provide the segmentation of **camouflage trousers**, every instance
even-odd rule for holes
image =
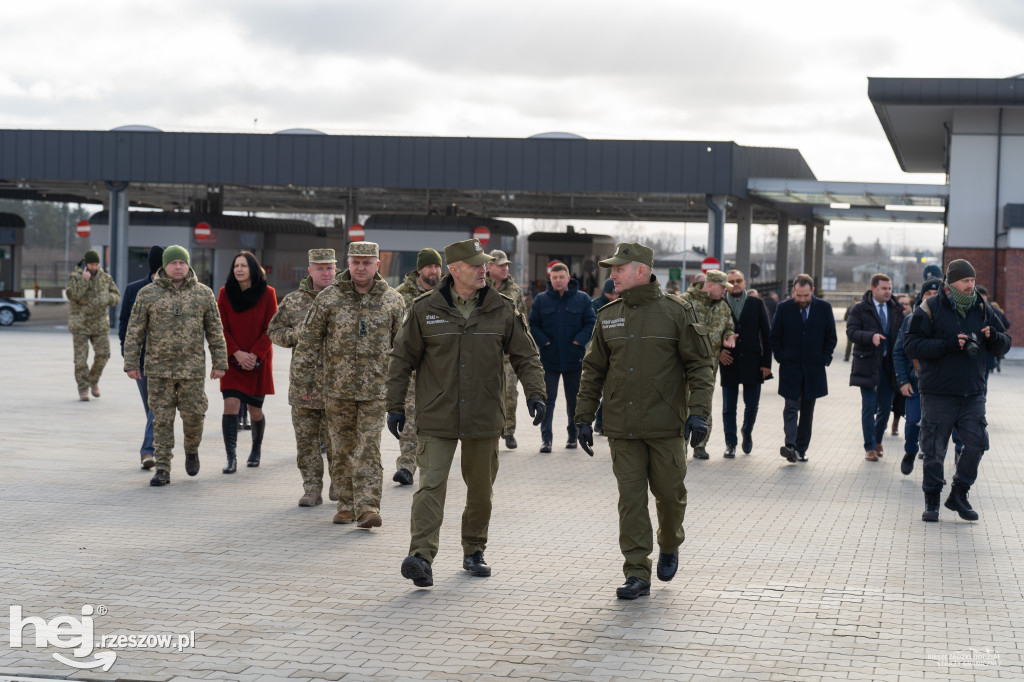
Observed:
[[[405,402],[405,422],[400,439],[400,455],[396,461],[396,470],[405,469],[414,474],[417,467],[416,463],[417,443],[415,413],[415,372],[412,372],[411,379]]]
[[[148,376],[148,405],[154,416],[154,455],[156,462],[156,468],[170,471],[174,445],[174,422],[176,409],[181,416],[184,432],[184,445],[186,453],[197,453],[202,438],[205,414],[208,406],[204,379],[178,379]]]
[[[384,426],[385,411],[384,400],[359,401],[328,399],[326,411],[332,455],[337,472],[333,481],[338,498],[337,510],[352,512],[357,520],[365,512],[380,512],[383,470],[380,453],[381,432]]]
[[[331,455],[330,442],[325,411],[321,409],[310,409],[292,405],[291,414],[297,449],[297,465],[302,477],[304,493],[322,494],[324,467],[323,456],[321,452],[321,443],[325,443],[327,447],[329,471],[332,483],[337,472],[335,463]]]
[[[702,448],[706,447],[711,435],[713,421],[711,412],[710,410],[706,420],[708,429],[707,434],[697,447]],[[719,363],[714,363],[713,372],[712,384],[715,385],[717,381]],[[691,402],[688,395],[688,406]]]
[[[506,417],[502,437],[513,436],[516,428],[516,410],[518,402],[518,378],[506,355],[503,360],[506,384],[505,397],[504,395]]]
[[[73,333],[74,361],[74,374],[79,392],[87,391],[91,384],[97,383],[110,357],[110,346],[109,333],[97,334],[89,334]],[[94,357],[92,369],[88,365],[89,343],[93,345]]]

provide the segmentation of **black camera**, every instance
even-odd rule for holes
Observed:
[[[972,332],[964,342],[963,351],[970,357],[975,357],[978,353],[980,349],[980,344],[975,333]]]

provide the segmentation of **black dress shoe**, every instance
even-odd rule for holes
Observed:
[[[735,446],[732,445],[728,446],[727,445],[724,455],[725,458],[735,458],[736,450]]]
[[[473,554],[464,556],[463,569],[469,571],[473,576],[480,577],[489,577],[491,574],[491,569],[485,560],[482,551],[478,551]]]
[[[540,449],[540,453],[551,453],[552,449],[552,445],[551,441],[544,441]]]
[[[753,444],[752,438],[752,434],[748,432],[743,432],[742,437],[742,442],[741,447],[744,454],[750,454],[752,450]]]
[[[413,473],[404,468],[400,468],[393,476],[393,481],[397,482],[404,486],[413,484]]]
[[[621,599],[633,600],[640,596],[647,596],[650,592],[650,581],[645,580],[635,576],[627,578],[625,584],[616,589],[616,596]]]
[[[912,473],[916,457],[916,453],[906,453],[901,462],[901,473],[904,475],[908,475]]]
[[[516,440],[513,435],[505,436],[505,444],[508,449],[516,449],[518,445]]]
[[[678,566],[678,550],[673,553],[660,553],[657,565],[657,576],[659,580],[666,582],[671,581],[676,573]]]
[[[431,564],[417,555],[406,557],[401,566],[401,573],[403,577],[412,580],[415,586],[420,587],[429,587],[433,585]]]
[[[575,439],[569,439],[566,444],[566,449],[576,449],[577,447],[577,440]]]
[[[790,462],[796,462],[798,458],[798,454],[795,448],[788,446],[782,446],[780,449],[780,455],[785,458]]]
[[[797,460],[800,462],[807,462],[808,460],[807,456],[805,452],[798,452],[797,455]]]

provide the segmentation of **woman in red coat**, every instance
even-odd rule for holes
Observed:
[[[272,370],[272,345],[267,335],[268,324],[277,310],[276,291],[267,284],[264,271],[253,254],[243,250],[236,255],[225,286],[220,289],[218,302],[229,359],[229,369],[219,383],[224,400],[222,424],[227,460],[223,473],[230,474],[236,472],[236,446],[238,426],[238,414],[242,403],[246,403],[252,422],[252,448],[247,463],[248,467],[259,467],[262,441],[265,431],[265,418],[262,408],[265,396],[274,393]]]

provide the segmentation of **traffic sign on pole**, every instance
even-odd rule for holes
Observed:
[[[707,257],[702,261],[701,266],[701,270],[705,273],[711,270],[720,269],[721,264],[716,258],[712,257]]]
[[[482,248],[486,249],[488,243],[490,238],[490,232],[488,228],[484,226],[480,226],[473,231],[472,236],[480,242]]]
[[[79,221],[76,225],[76,233],[78,237],[82,238],[86,238],[90,236],[91,232],[91,226],[88,220],[83,219]]]
[[[365,237],[365,232],[364,228],[361,224],[355,223],[348,229],[348,236],[350,241],[355,242],[363,241]]]
[[[205,241],[211,236],[212,232],[211,226],[205,222],[198,222],[194,228],[194,235],[197,240],[201,241]]]

